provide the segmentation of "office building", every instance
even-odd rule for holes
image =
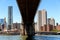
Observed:
[[[13,7],[12,6],[8,6],[8,28],[9,30],[13,28]]]
[[[53,18],[48,18],[48,24],[55,26],[55,19]]]
[[[0,23],[1,25],[4,24],[4,19],[0,19]]]
[[[40,27],[46,25],[47,25],[47,12],[44,8],[43,10],[40,10],[36,13],[38,13],[38,20],[37,25],[39,29],[40,32]]]
[[[4,23],[4,19],[0,19],[0,30],[1,32],[4,26],[2,26]]]
[[[20,23],[13,23],[13,28],[16,29],[20,30]]]
[[[6,30],[6,18],[2,19],[0,19],[0,29],[4,30],[5,28]]]

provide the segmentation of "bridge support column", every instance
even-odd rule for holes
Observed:
[[[32,23],[25,23],[24,26],[26,30],[28,37],[26,40],[33,40],[33,36],[36,34],[34,34],[35,32],[34,27]]]

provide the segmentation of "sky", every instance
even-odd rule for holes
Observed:
[[[41,10],[45,9],[47,12],[47,18],[52,18],[50,17],[54,18],[56,23],[58,23],[56,22],[60,23],[60,0],[42,0],[38,7],[37,11],[40,10]],[[0,19],[1,19],[5,17],[6,17],[7,23],[8,21],[8,6],[13,6],[13,22],[15,23],[16,22],[21,23],[22,19],[18,6],[16,2],[16,0],[0,0]],[[34,20],[36,23],[37,21],[37,13]]]

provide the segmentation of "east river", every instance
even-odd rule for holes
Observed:
[[[36,40],[60,40],[60,35],[43,35],[39,36],[34,36],[33,38]],[[6,35],[0,35],[0,40],[22,40],[22,37],[19,35],[8,35],[10,36]]]

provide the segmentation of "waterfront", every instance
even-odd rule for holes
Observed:
[[[33,38],[36,40],[60,40],[60,35],[43,35],[39,36],[34,36]],[[22,40],[22,37],[19,35],[0,35],[0,40]]]

